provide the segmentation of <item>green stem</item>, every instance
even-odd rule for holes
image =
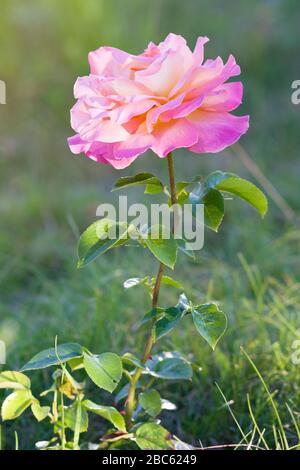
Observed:
[[[61,431],[61,444],[62,450],[65,450],[66,439],[65,432],[65,424],[64,405],[64,401],[63,392],[61,392]],[[63,381],[63,374],[62,376],[62,383]]]
[[[171,200],[173,205],[176,204],[177,204],[177,196],[175,178],[174,163],[172,153],[169,153],[167,157],[168,165],[169,178],[170,186]]]
[[[126,404],[126,413],[125,417],[127,426],[129,429],[132,424],[132,419],[136,406],[136,385],[142,373],[142,368],[137,368],[131,380],[127,399]],[[172,204],[176,204],[177,202],[176,185],[175,180],[174,165],[173,158],[170,152],[167,157],[170,188],[171,198]],[[152,295],[152,307],[153,309],[157,307],[163,273],[165,268],[165,264],[160,263]],[[147,361],[150,355],[151,355],[151,351],[155,341],[154,332],[154,323],[152,323],[151,328],[144,350],[143,356],[141,360],[141,364],[144,365]]]

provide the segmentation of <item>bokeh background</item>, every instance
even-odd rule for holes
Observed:
[[[300,336],[299,189],[300,107],[291,103],[292,81],[300,78],[300,5],[298,0],[185,0],[5,0],[0,1],[0,78],[7,84],[7,105],[0,105],[0,284],[0,338],[7,342],[7,364],[11,369],[20,367],[40,349],[51,347],[57,334],[60,342],[70,341],[79,342],[94,351],[140,352],[144,338],[136,339],[135,323],[148,310],[149,302],[139,288],[124,292],[123,283],[128,277],[156,272],[156,264],[150,255],[132,248],[111,252],[83,270],[76,270],[76,246],[78,235],[94,219],[97,204],[117,200],[117,195],[108,193],[115,179],[142,171],[154,171],[164,179],[167,165],[150,153],[145,154],[126,170],[119,172],[70,153],[65,140],[72,134],[69,123],[69,110],[73,103],[72,89],[76,76],[88,74],[87,53],[103,45],[111,45],[136,53],[144,49],[149,41],[160,42],[170,31],[185,36],[192,48],[198,35],[208,35],[212,41],[206,46],[206,57],[227,56],[232,52],[241,66],[245,92],[244,104],[239,112],[251,114],[251,128],[239,146],[217,155],[195,155],[181,150],[175,153],[176,174],[183,178],[217,169],[233,171],[251,180],[268,191],[270,182],[281,195],[269,193],[270,211],[264,220],[240,201],[227,201],[225,221],[219,233],[206,233],[205,247],[194,262],[181,259],[176,270],[176,278],[185,283],[187,295],[195,301],[217,300],[229,317],[228,330],[214,354],[189,325],[163,340],[165,350],[179,350],[201,367],[192,383],[175,383],[159,386],[162,396],[178,404],[177,413],[165,412],[164,418],[169,428],[185,441],[207,445],[239,442],[241,436],[215,384],[222,389],[243,429],[247,431],[252,426],[246,399],[249,395],[256,419],[272,440],[273,413],[257,376],[240,350],[241,345],[250,354],[272,391],[282,414],[286,431],[293,440],[294,432],[286,408],[287,402],[298,418],[300,411],[300,367],[291,362],[292,342]],[[3,434],[8,446],[13,442],[13,430],[18,428],[20,448],[31,448],[34,442],[47,437],[47,431],[37,431],[29,412],[16,423],[3,425]],[[50,383],[50,371],[31,375],[36,391]],[[175,303],[178,291],[162,291],[161,302],[167,304]],[[143,200],[142,189],[127,191],[132,200]],[[102,395],[108,403],[110,396]]]

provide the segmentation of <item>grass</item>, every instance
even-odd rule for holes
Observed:
[[[109,253],[98,262],[82,270],[76,271],[76,246],[78,235],[94,218],[97,204],[116,200],[116,193],[108,194],[114,180],[122,174],[79,157],[72,157],[66,145],[66,137],[70,134],[68,111],[73,102],[72,87],[76,76],[87,73],[86,54],[103,43],[138,52],[150,40],[160,41],[169,31],[181,33],[193,44],[197,35],[206,34],[212,38],[207,55],[234,53],[242,67],[245,86],[244,111],[251,113],[251,130],[242,142],[251,156],[297,214],[299,210],[299,164],[297,160],[300,144],[298,128],[299,108],[290,105],[290,84],[296,77],[298,24],[299,12],[295,1],[276,2],[256,1],[227,2],[226,12],[220,0],[198,2],[170,0],[136,1],[64,1],[52,0],[23,2],[2,0],[0,25],[1,55],[5,67],[0,78],[6,80],[8,93],[7,105],[0,107],[1,119],[0,140],[1,221],[0,244],[0,336],[8,345],[8,368],[18,368],[40,349],[51,347],[57,334],[59,342],[78,341],[94,351],[138,352],[142,350],[144,338],[136,336],[135,323],[148,309],[149,303],[139,288],[124,291],[122,281],[139,274],[154,274],[158,268],[150,255],[140,256],[133,247]],[[292,342],[299,337],[300,279],[299,257],[300,235],[298,216],[288,223],[271,199],[269,215],[262,221],[239,201],[227,201],[226,219],[219,234],[206,233],[205,246],[194,263],[181,258],[174,276],[186,286],[187,295],[195,301],[212,300],[219,302],[229,318],[228,330],[213,354],[201,340],[187,320],[184,328],[163,340],[161,347],[167,350],[180,350],[200,366],[192,383],[160,385],[162,396],[178,404],[178,413],[165,412],[166,425],[181,439],[199,445],[238,444],[243,438],[228,409],[228,403],[248,441],[263,447],[277,448],[299,443],[299,366],[292,364]],[[175,157],[176,173],[183,179],[194,174],[205,174],[215,169],[229,170],[253,180],[241,162],[229,151],[216,156],[198,157],[179,150]],[[15,423],[2,425],[3,439],[8,447],[14,447],[16,429],[19,448],[31,448],[34,442],[47,436],[38,434],[28,413]],[[147,170],[166,176],[166,163],[147,153],[121,176]],[[36,392],[51,381],[48,371],[31,375]],[[164,288],[160,301],[168,306],[177,300],[178,291]],[[131,200],[142,199],[141,190],[128,190]],[[282,424],[274,414],[273,399]],[[249,357],[263,378],[263,384]],[[225,404],[216,382],[226,398]]]

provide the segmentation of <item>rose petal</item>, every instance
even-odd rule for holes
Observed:
[[[129,77],[129,71],[124,68],[123,65],[128,59],[130,56],[130,54],[116,48],[110,47],[101,47],[96,50],[89,53],[88,58],[91,74],[102,76],[118,77],[122,76]]]
[[[207,37],[198,37],[193,54],[195,61],[195,62],[197,65],[201,65],[203,61],[204,57],[204,46],[208,41],[209,43],[209,38]]]
[[[189,84],[189,88],[191,91],[187,96],[188,99],[194,98],[197,96],[202,95],[208,93],[215,88],[222,84],[227,80],[232,77],[240,74],[240,67],[236,63],[235,59],[231,54],[224,66],[222,59],[219,57],[215,60],[207,60],[203,65],[199,67],[195,70],[193,75]]]
[[[190,147],[190,150],[197,153],[215,153],[220,151],[236,142],[248,129],[249,125],[249,116],[235,116],[229,113],[222,113],[203,111],[196,111],[188,117],[189,122],[193,124],[197,128],[198,134],[198,140],[194,145]]]
[[[173,109],[178,107],[182,102],[184,98],[185,94],[182,94],[172,100],[170,100],[166,103],[149,111],[147,115],[146,122],[148,132],[150,132],[153,130],[153,126],[159,119],[162,114]]]
[[[221,85],[213,90],[213,91],[204,97],[201,107],[209,111],[220,111],[218,112],[227,111],[231,111],[237,108],[241,104],[243,95],[243,86],[241,82],[233,82]]]
[[[203,96],[196,97],[198,98],[181,103],[173,109],[170,110],[163,113],[160,117],[160,118],[163,122],[167,122],[172,119],[176,119],[187,116],[197,109],[201,106],[204,98]]]
[[[179,79],[181,75],[182,71],[182,58],[179,54],[174,51],[169,51],[163,59],[157,64],[153,64],[153,73],[149,73],[149,69],[145,75],[144,71],[140,71],[135,74],[135,79],[151,90],[153,94],[163,95],[167,96],[169,91]]]
[[[83,140],[90,142],[97,142],[112,143],[126,140],[126,139],[130,134],[126,131],[124,127],[110,120],[92,120],[80,128],[80,135]]]
[[[134,117],[145,113],[151,109],[155,105],[157,105],[158,101],[151,99],[143,99],[145,100],[134,101],[130,103],[118,107],[111,112],[111,119],[119,124],[123,124],[129,121]]]
[[[68,138],[68,144],[70,149],[72,153],[76,154],[85,153],[89,150],[92,144],[91,143],[87,143],[81,139],[81,137],[77,134]]]
[[[127,140],[123,142],[117,143],[114,146],[113,152],[114,158],[129,158],[136,157],[144,152],[150,148],[153,142],[153,136],[148,134],[141,135],[135,134],[137,135],[131,135]]]
[[[165,157],[168,153],[177,148],[185,147],[189,147],[196,143],[198,139],[198,132],[194,125],[187,120],[183,118],[166,123],[159,123],[155,128],[153,132],[154,142],[150,148],[160,157]]]
[[[137,157],[138,155],[135,156],[130,158],[126,158],[114,159],[107,158],[105,159],[107,164],[109,164],[115,168],[116,169],[124,169],[128,167]]]

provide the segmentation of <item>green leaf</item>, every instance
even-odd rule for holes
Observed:
[[[84,400],[83,402],[83,406],[90,412],[92,412],[98,415],[112,423],[117,429],[123,432],[126,432],[126,428],[124,419],[122,415],[120,414],[118,410],[113,407],[109,406],[105,406],[99,405],[89,400]]]
[[[174,307],[170,307],[166,309],[160,308],[155,308],[146,313],[140,322],[139,327],[151,321],[156,324],[155,327],[155,336],[157,340],[166,334],[174,328],[187,311],[191,311],[191,306],[189,302],[184,293],[179,296],[178,304]],[[173,282],[173,279],[166,276],[165,277],[169,279]]]
[[[146,362],[145,366],[146,368],[146,373],[154,377],[167,380],[190,380],[193,373],[191,365],[177,353],[166,352],[154,356]]]
[[[93,382],[99,387],[112,393],[117,386],[122,376],[123,369],[121,360],[119,356],[113,353],[107,352],[97,356],[84,353],[84,366],[87,373]]]
[[[206,177],[204,184],[206,188],[215,188],[222,180],[234,177],[238,177],[238,175],[229,172],[225,172],[218,170],[217,170]]]
[[[175,239],[170,234],[170,238],[165,238],[162,227],[151,227],[148,232],[148,236],[143,239],[147,247],[158,260],[165,265],[172,269],[174,268],[176,262],[178,245]]]
[[[86,410],[82,405],[84,404],[80,402],[76,402],[64,409],[64,414],[65,426],[75,432],[77,418],[78,422],[79,432],[82,433],[86,432],[88,429],[88,414]],[[80,421],[78,417],[78,412],[79,410],[79,413]],[[80,409],[77,408],[80,407]]]
[[[161,318],[157,319],[155,326],[155,339],[156,341],[161,338],[167,334],[175,328],[187,312],[191,310],[191,306],[185,294],[180,294],[178,302],[175,307],[170,307],[164,310],[161,316]]]
[[[193,320],[197,330],[200,334],[208,343],[212,348],[214,350],[219,340],[224,333],[226,329],[227,325],[227,319],[225,314],[220,310],[216,304],[212,303],[207,303],[209,304],[204,304],[192,309]]]
[[[85,266],[99,256],[111,249],[122,245],[127,242],[129,237],[128,232],[128,227],[126,223],[119,223],[107,218],[96,221],[92,224],[84,231],[80,237],[78,248],[78,268]]]
[[[122,188],[133,186],[142,185],[146,185],[146,191],[155,191],[154,187],[158,189],[156,190],[160,193],[163,189],[163,185],[161,181],[151,173],[139,173],[138,175],[126,177],[122,177],[118,179],[114,186],[113,191]],[[154,192],[149,192],[152,194]]]
[[[75,371],[83,368],[83,356],[75,358],[74,359],[70,359],[68,362],[69,367],[73,370],[71,371]]]
[[[31,404],[34,399],[32,395],[30,390],[17,390],[6,397],[2,405],[1,410],[1,414],[3,421],[7,420],[11,420],[16,418],[22,414]]]
[[[229,178],[229,179],[221,181],[217,186],[218,189],[235,195],[241,198],[257,209],[257,210],[263,218],[268,209],[268,204],[267,199],[263,192],[252,183],[246,180],[239,178]]]
[[[198,184],[196,188],[190,193],[189,197],[189,201],[192,206],[193,216],[196,217],[196,208],[198,204],[204,204],[204,222],[206,226],[215,231],[217,231],[223,219],[224,213],[224,199],[221,193],[217,190],[209,187],[204,184]]]
[[[212,189],[203,197],[204,211],[205,223],[208,227],[217,232],[222,221],[224,216],[224,199],[219,190]]]
[[[160,394],[155,390],[150,390],[140,393],[138,399],[140,404],[147,414],[148,414],[154,418],[155,417],[160,413],[162,406]]]
[[[268,209],[268,203],[267,199],[262,191],[252,183],[235,175],[231,173],[215,172],[210,175],[206,180],[205,184],[210,187],[232,194],[239,197],[247,202],[255,208],[260,214],[263,217],[266,213]]]
[[[36,401],[32,402],[31,409],[34,416],[37,420],[39,422],[45,419],[48,415],[50,411],[50,407],[48,406],[41,406],[37,399]]]
[[[161,281],[164,284],[169,285],[178,289],[182,290],[183,288],[182,284],[179,282],[175,280],[171,277],[169,276],[163,275]]]
[[[155,326],[155,339],[157,340],[169,333],[172,329],[176,327],[186,313],[191,310],[191,306],[189,301],[184,293],[182,293],[179,298],[177,305],[174,307],[170,307],[164,310],[162,318],[158,319]]]
[[[174,307],[166,308],[163,318],[162,318],[156,322],[155,329],[155,339],[157,340],[159,339],[170,332],[173,328],[175,328],[180,321],[184,314],[182,312],[180,308]]]
[[[188,202],[189,197],[189,193],[186,189],[186,187],[190,186],[192,183],[190,182],[184,181],[180,181],[176,183],[176,187],[177,203],[182,205]]]
[[[164,428],[158,424],[154,423],[148,423],[142,425],[136,430],[135,437],[136,442],[140,449],[147,450],[167,450],[171,448],[172,444],[169,432]]]
[[[162,308],[157,307],[153,309],[146,313],[142,319],[139,324],[139,328],[140,327],[144,325],[150,321],[153,321],[158,319],[162,317],[164,313],[164,309]]]
[[[193,184],[193,181],[178,181],[176,184],[176,188],[177,196],[179,195],[181,191],[185,189],[187,187]]]
[[[189,197],[189,192],[182,190],[184,191],[181,191],[177,198],[177,203],[181,205],[183,205],[187,203],[188,203]]]
[[[131,353],[125,353],[121,358],[124,363],[136,367],[140,368],[144,368],[144,367],[139,359]]]
[[[30,389],[31,385],[30,379],[25,375],[20,372],[16,371],[3,371],[1,372],[0,373],[0,389],[8,388],[15,389]]]
[[[82,350],[82,346],[76,343],[65,343],[57,347],[57,354],[55,348],[50,348],[46,350],[42,351],[36,355],[27,363],[22,367],[21,371],[41,369],[51,366],[60,364],[60,362],[66,362],[71,359],[81,357],[83,353]],[[58,353],[60,361],[58,360],[57,355]]]
[[[160,185],[156,184],[152,184],[150,183],[148,184],[147,184],[145,189],[144,194],[148,194],[152,195],[161,193],[162,192],[164,188],[162,184]]]

